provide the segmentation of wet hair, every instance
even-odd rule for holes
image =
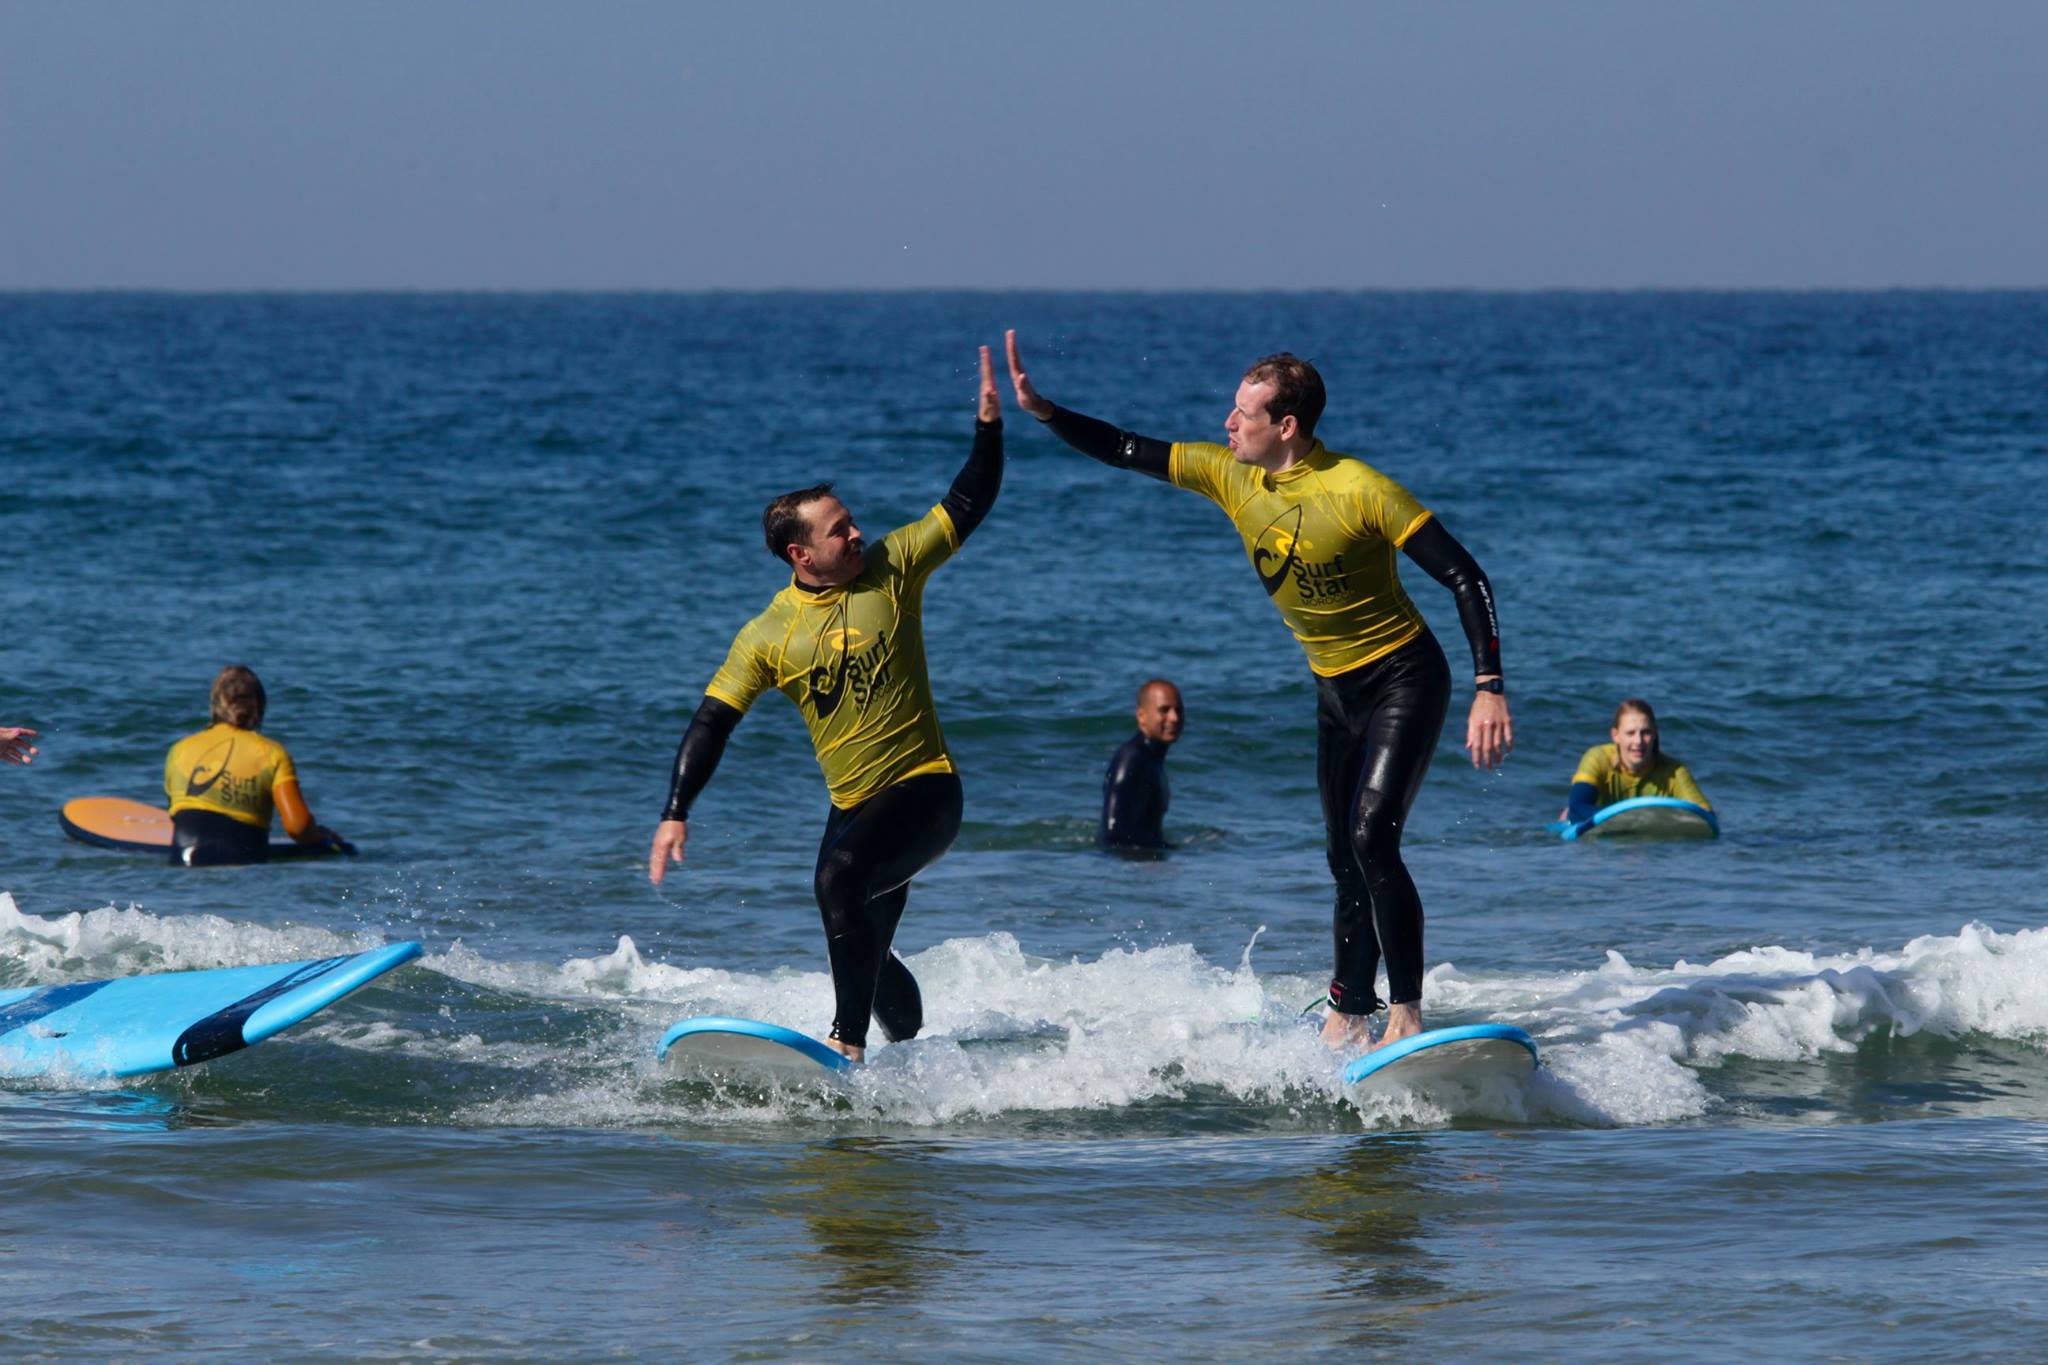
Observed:
[[[807,503],[832,495],[833,483],[827,482],[779,495],[769,503],[763,512],[762,523],[766,544],[771,554],[786,566],[791,562],[788,551],[791,545],[807,541],[808,531],[801,510]]]
[[[1621,701],[1617,707],[1611,727],[1619,729],[1624,717],[1631,712],[1639,713],[1649,721],[1653,731],[1651,755],[1653,761],[1661,756],[1661,729],[1650,703],[1640,698],[1631,697]]]
[[[210,712],[213,723],[226,723],[244,730],[260,730],[268,701],[263,685],[251,669],[244,665],[237,664],[225,667],[213,682],[210,695]]]
[[[1163,687],[1171,690],[1178,699],[1180,689],[1168,679],[1154,677],[1142,683],[1137,690],[1135,701],[1137,705],[1143,706],[1147,694],[1153,687]]]
[[[1326,404],[1326,390],[1321,376],[1312,364],[1288,352],[1281,352],[1261,358],[1248,368],[1243,377],[1244,382],[1251,384],[1271,382],[1276,390],[1266,406],[1269,419],[1276,424],[1290,414],[1297,419],[1301,436],[1311,436]]]

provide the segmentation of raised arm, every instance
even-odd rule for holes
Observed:
[[[1410,559],[1453,593],[1472,655],[1475,685],[1502,681],[1498,624],[1490,582],[1468,551],[1442,525],[1434,516],[1412,533],[1402,547]],[[1475,767],[1493,768],[1513,749],[1512,722],[1504,692],[1476,691],[1468,719],[1467,746]]]
[[[680,865],[684,858],[689,810],[713,774],[723,754],[728,739],[744,713],[714,697],[706,696],[679,744],[670,793],[650,851],[648,870],[651,883],[660,886],[670,861]]]
[[[1115,428],[1106,422],[1065,409],[1043,397],[1034,388],[1023,366],[1014,328],[1005,333],[1008,364],[1019,407],[1039,420],[1069,445],[1096,460],[1115,467],[1130,469],[1164,481],[1169,478],[1170,443]]]
[[[970,454],[941,503],[951,519],[961,544],[986,516],[1000,490],[1004,469],[1001,411],[989,347],[980,347],[980,386],[976,427]]]

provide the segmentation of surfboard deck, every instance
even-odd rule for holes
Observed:
[[[1359,1057],[1348,1065],[1343,1075],[1346,1085],[1371,1087],[1390,1086],[1420,1088],[1447,1083],[1476,1087],[1493,1081],[1526,1082],[1541,1062],[1536,1043],[1524,1030],[1509,1024],[1474,1024],[1427,1030]]]
[[[29,1077],[52,1074],[125,1077],[197,1064],[252,1046],[301,1021],[422,952],[420,943],[406,941],[351,955],[264,965],[152,974],[49,986],[0,990],[0,1076]]]
[[[1672,838],[1712,838],[1718,835],[1718,820],[1713,811],[1695,803],[1672,797],[1643,796],[1612,803],[1599,809],[1588,819],[1576,822],[1560,821],[1551,826],[1566,840],[1621,835]]]
[[[67,835],[87,844],[127,851],[167,855],[173,842],[172,819],[167,809],[119,797],[89,796],[69,800],[59,813],[60,824]],[[271,840],[268,857],[275,859],[327,856],[338,853],[354,854],[354,847],[348,843],[303,845],[292,841]]]
[[[750,1019],[721,1016],[703,1016],[681,1020],[666,1032],[656,1048],[657,1060],[674,1073],[756,1082],[808,1082],[851,1071],[856,1063],[812,1037],[778,1025]]]

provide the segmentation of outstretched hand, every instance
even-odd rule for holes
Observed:
[[[28,727],[0,727],[0,761],[28,766],[39,751],[29,740],[38,736],[38,732]],[[986,351],[983,359],[986,366]]]
[[[664,820],[658,824],[649,856],[648,871],[650,882],[655,886],[660,886],[671,860],[679,866],[683,861],[687,835],[686,821]]]
[[[1008,329],[1005,334],[1008,365],[1019,408],[1041,421],[1049,419],[1054,411],[1054,405],[1036,391],[1023,367],[1015,329]]]
[[[1497,693],[1479,692],[1474,695],[1469,715],[1466,743],[1474,768],[1495,769],[1513,748],[1513,738],[1511,717],[1505,697]]]
[[[991,349],[986,345],[979,347],[980,369],[980,379],[978,421],[982,423],[994,423],[1000,421],[1001,413],[999,394],[995,381]]]

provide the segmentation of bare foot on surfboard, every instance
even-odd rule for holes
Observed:
[[[1369,1051],[1373,1045],[1369,1016],[1344,1014],[1332,1009],[1326,1011],[1320,1036],[1323,1043],[1333,1051],[1346,1051],[1354,1049]]]
[[[1419,1003],[1388,1005],[1388,1018],[1376,1047],[1383,1047],[1420,1033],[1424,1030],[1421,1011]]]

